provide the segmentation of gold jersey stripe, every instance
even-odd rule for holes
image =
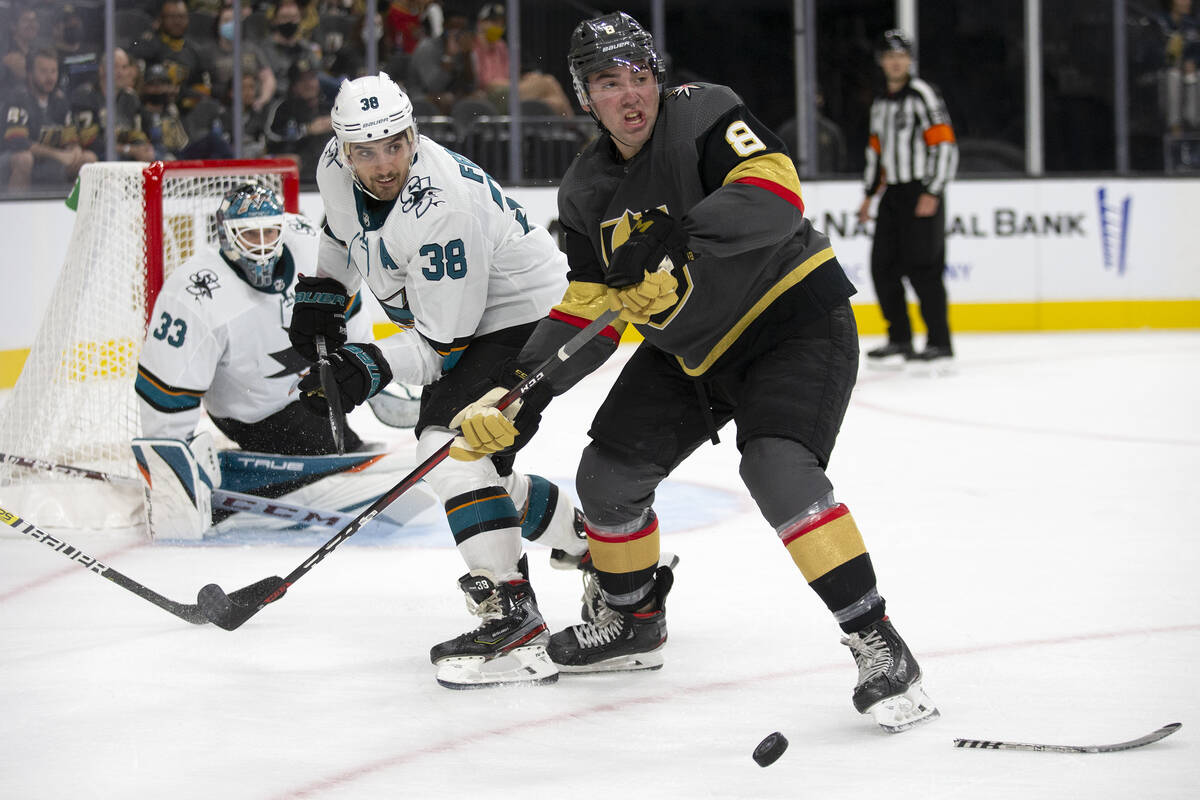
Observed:
[[[730,329],[718,342],[698,366],[690,368],[681,358],[677,357],[681,367],[686,374],[696,376],[703,374],[726,352],[741,335],[778,297],[801,281],[809,274],[834,256],[832,248],[828,247],[811,256],[787,274],[764,294]]]
[[[780,185],[793,193],[798,197],[802,197],[800,182],[794,165],[788,157],[781,153],[772,153],[742,161],[725,176],[723,185],[747,178],[756,178],[766,180]]]

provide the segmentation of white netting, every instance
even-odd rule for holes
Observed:
[[[161,236],[148,229],[145,217],[146,180],[141,163],[104,163],[85,166],[81,172],[77,212],[66,259],[28,359],[0,417],[0,453],[98,470],[132,480],[126,485],[99,483],[0,463],[0,505],[41,526],[83,529],[146,528],[144,505],[129,442],[141,432],[133,384],[148,314],[147,289],[148,251],[161,247],[163,277],[200,248],[215,241],[214,211],[228,189],[255,178],[282,190],[280,175],[220,168],[206,174],[203,167],[162,173]]]

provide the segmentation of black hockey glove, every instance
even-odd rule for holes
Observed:
[[[646,272],[653,273],[657,272],[664,258],[669,257],[675,267],[683,266],[693,256],[687,248],[688,237],[680,222],[658,209],[649,209],[641,213],[628,238],[613,252],[605,281],[608,287],[619,289],[637,284],[644,280]]]
[[[348,344],[329,354],[329,361],[343,409],[348,411],[381,391],[392,379],[392,372],[381,352],[374,344]],[[300,381],[298,388],[301,392],[300,402],[310,411],[323,416],[328,413],[328,406],[323,393],[318,369],[314,368]]]
[[[324,335],[329,353],[333,352],[346,343],[347,337],[345,310],[349,301],[347,290],[340,282],[331,278],[312,278],[301,275],[298,279],[295,288],[295,302],[293,307],[291,324],[288,330],[290,340],[295,350],[308,361],[315,363],[318,359],[315,341],[316,335]]]

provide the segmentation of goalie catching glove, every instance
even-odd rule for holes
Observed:
[[[374,344],[348,344],[330,353],[328,359],[343,409],[348,410],[362,403],[382,390],[392,379],[392,372],[381,352]],[[325,415],[329,409],[322,389],[319,371],[314,367],[299,383],[302,404],[309,410],[319,415]]]
[[[685,264],[693,256],[687,248],[688,238],[680,222],[658,209],[649,209],[641,213],[628,238],[613,252],[606,278],[609,306],[612,310],[619,311],[621,319],[637,324],[646,323],[652,316],[669,308],[678,302],[677,281],[670,271],[671,266]]]
[[[495,383],[499,383],[457,413],[450,422],[450,427],[461,431],[451,444],[449,455],[458,461],[473,461],[511,449],[518,449],[530,439],[539,427],[541,413],[554,394],[544,379],[501,411],[496,406],[509,390],[522,382],[528,375],[507,361],[498,371]]]
[[[291,323],[288,329],[289,338],[295,350],[308,361],[315,363],[318,359],[315,339],[316,335],[323,335],[330,351],[336,350],[347,342],[347,333],[345,311],[349,303],[348,291],[340,282],[331,278],[313,278],[300,275],[295,285],[295,302],[293,307]]]

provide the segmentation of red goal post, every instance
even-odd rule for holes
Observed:
[[[256,180],[278,190],[289,213],[299,211],[299,175],[296,163],[287,159],[153,162],[105,162],[87,165],[81,170],[75,218],[64,262],[22,372],[0,411],[0,452],[132,478],[138,477],[129,442],[141,434],[138,402],[134,390],[139,354],[154,301],[167,276],[202,248],[216,246],[215,212],[225,193],[243,183]],[[147,530],[142,487],[99,483],[0,462],[0,505],[42,527],[103,530],[133,528]]]

